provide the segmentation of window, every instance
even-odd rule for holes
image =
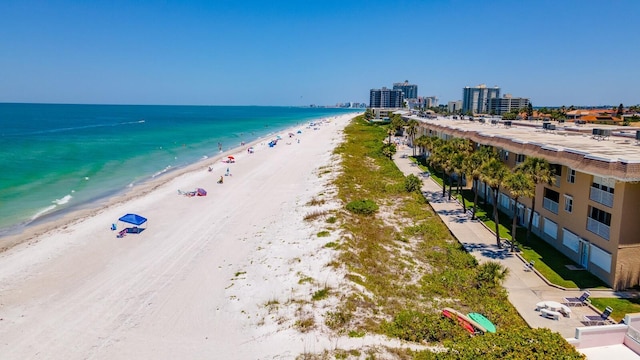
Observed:
[[[573,197],[565,194],[564,197],[564,210],[569,213],[573,212],[572,211],[573,203]]]
[[[563,228],[563,245],[570,249],[576,253],[580,252],[579,251],[579,245],[580,239],[577,235],[570,231],[565,228]]]
[[[573,169],[569,169],[567,173],[567,182],[570,183],[575,183],[575,179],[576,171]]]
[[[525,155],[523,154],[517,154],[516,157],[516,164],[518,164],[524,162],[525,158]]]
[[[589,216],[590,218],[608,226],[610,226],[611,222],[611,214],[605,211],[599,209],[595,207],[590,207],[589,212]]]
[[[556,223],[552,221],[547,218],[544,218],[543,227],[543,232],[547,235],[554,239],[557,239],[557,231],[558,233],[557,225]]]
[[[538,212],[534,212],[532,220],[532,227],[537,228],[539,227],[539,214]],[[529,218],[531,213],[531,209],[527,207],[525,217],[526,217],[525,221],[528,226],[528,224]]]
[[[544,188],[543,208],[552,212],[555,214],[558,214],[559,202],[559,193],[550,189],[546,188]]]
[[[590,262],[607,272],[610,272],[611,268],[611,261],[612,259],[611,254],[600,248],[590,243],[590,251],[591,255]]]
[[[544,198],[546,198],[554,202],[558,203],[559,201],[559,193],[553,190],[546,188],[544,190]]]
[[[607,178],[597,177],[599,176],[594,176],[592,187],[599,189],[605,192],[609,192],[609,193],[613,194],[615,189],[615,180]]]

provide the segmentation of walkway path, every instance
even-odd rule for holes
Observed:
[[[587,306],[571,308],[572,313],[570,318],[563,317],[558,320],[553,320],[542,317],[535,307],[538,302],[550,300],[560,302],[566,297],[578,297],[584,292],[580,290],[565,290],[550,286],[537,272],[524,270],[525,261],[507,248],[501,249],[497,247],[494,233],[485,227],[483,223],[477,220],[472,220],[467,214],[463,213],[461,204],[455,200],[449,200],[442,196],[442,187],[429,177],[423,181],[422,192],[428,200],[434,210],[454,235],[479,262],[497,260],[509,269],[509,274],[504,283],[510,301],[524,319],[531,327],[540,328],[544,327],[560,333],[565,338],[575,336],[575,328],[585,326],[581,321],[584,315],[600,315],[595,309]],[[400,170],[406,175],[412,174],[419,176],[421,172],[420,168],[410,159],[412,149],[402,146],[393,158]],[[628,295],[611,291],[598,291],[597,297],[611,297]]]

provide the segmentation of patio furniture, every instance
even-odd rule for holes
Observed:
[[[532,259],[529,263],[524,265],[524,271],[532,271],[533,267],[534,267],[535,261],[533,260]]]
[[[590,293],[589,291],[585,291],[579,298],[573,297],[568,298],[564,298],[564,301],[566,305],[571,306],[582,306],[587,305],[590,301],[589,299]]]
[[[562,305],[558,311],[566,317],[569,318],[571,317],[571,310],[568,306],[560,304]]]
[[[600,315],[585,315],[583,319],[583,321],[586,325],[590,326],[595,325],[606,325],[609,321],[609,317],[612,312],[612,308],[610,307],[606,307],[605,311]]]
[[[554,311],[546,308],[542,308],[544,309],[541,309],[541,314],[543,317],[555,320],[559,320],[561,314],[559,313],[561,312]]]

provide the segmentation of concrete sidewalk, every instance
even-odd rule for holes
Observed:
[[[463,212],[461,204],[457,201],[442,197],[442,187],[430,178],[423,178],[422,192],[434,210],[458,240],[480,263],[491,260],[498,261],[509,269],[509,273],[503,285],[508,292],[509,300],[528,324],[535,328],[548,328],[559,333],[566,338],[575,336],[575,328],[585,326],[581,321],[584,315],[600,315],[592,308],[587,306],[577,307],[571,307],[572,312],[570,318],[562,317],[558,320],[552,320],[541,316],[535,305],[539,302],[551,300],[562,303],[565,297],[578,297],[584,292],[580,290],[565,290],[547,284],[543,278],[533,271],[524,271],[524,260],[504,246],[501,250],[496,244],[495,234],[481,222],[477,220],[471,220],[471,216]],[[420,177],[421,170],[408,156],[412,155],[410,148],[402,146],[394,156],[394,160],[398,168],[406,175],[413,174]],[[592,296],[602,297],[619,296],[611,291],[599,291],[596,295],[592,290]]]

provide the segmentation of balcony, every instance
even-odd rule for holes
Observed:
[[[590,200],[594,201],[609,207],[610,208],[614,207],[613,206],[613,200],[614,194],[611,193],[591,186],[590,191]]]
[[[552,212],[555,214],[558,214],[558,210],[559,206],[558,202],[556,202],[550,199],[545,197],[544,199],[543,197],[543,208]]]
[[[587,230],[588,230],[594,233],[607,240],[609,240],[610,232],[610,228],[609,226],[591,218],[587,218]]]

